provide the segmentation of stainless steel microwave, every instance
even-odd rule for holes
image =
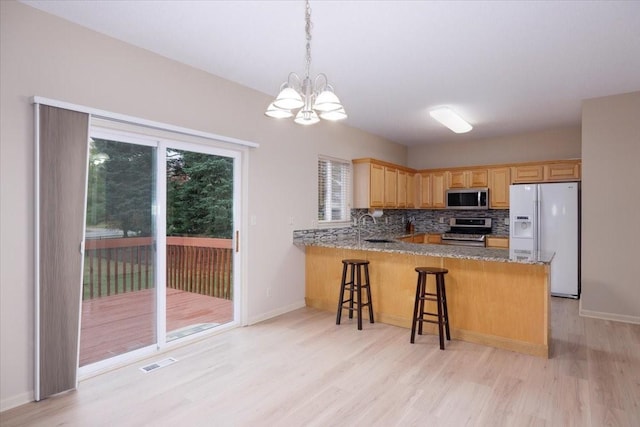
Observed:
[[[488,209],[489,200],[488,195],[488,188],[468,188],[464,189],[450,189],[446,191],[446,209],[471,210],[484,210]]]

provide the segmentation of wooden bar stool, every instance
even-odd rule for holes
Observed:
[[[369,314],[369,322],[374,324],[373,309],[370,288],[369,273],[368,266],[370,261],[358,259],[346,259],[342,260],[343,268],[340,292],[337,313],[336,324],[340,325],[342,310],[345,309],[349,310],[349,318],[353,318],[353,311],[357,311],[357,320],[358,330],[362,330],[362,308],[367,306]],[[362,290],[365,289],[367,294],[367,301],[365,304],[362,299]],[[345,300],[345,291],[349,291],[349,298]],[[347,281],[347,270],[350,269],[349,281]],[[362,280],[362,270],[364,270],[364,283]],[[344,305],[348,302],[348,306]]]
[[[438,324],[440,347],[441,351],[445,349],[444,344],[443,328],[445,329],[447,340],[450,340],[450,334],[444,275],[448,273],[447,269],[432,267],[418,267],[414,269],[418,274],[414,307],[411,335],[410,343],[414,343],[415,338],[416,326],[418,326],[418,334],[422,336],[422,326],[424,322]],[[435,294],[427,292],[426,284],[428,275],[434,275],[436,280]],[[437,305],[437,313],[424,312],[424,301],[435,301]]]

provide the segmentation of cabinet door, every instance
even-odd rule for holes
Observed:
[[[510,168],[505,167],[503,168],[495,168],[489,170],[489,188],[490,208],[495,209],[505,209],[509,208],[509,196],[510,174]]]
[[[424,243],[435,244],[441,244],[441,234],[429,234],[425,236],[425,238]]]
[[[548,164],[544,165],[544,181],[565,181],[580,180],[580,165],[576,162],[563,162],[559,163]]]
[[[416,183],[417,175],[413,173],[407,173],[406,182],[406,208],[416,208]]]
[[[485,169],[474,170],[468,171],[468,175],[467,173],[469,187],[474,188],[479,188],[479,187],[483,188],[488,187],[488,171]]]
[[[384,207],[385,185],[385,170],[384,166],[379,165],[371,163],[370,166],[370,189],[369,187],[370,195],[370,207]]]
[[[384,167],[384,207],[397,207],[397,184],[398,180],[397,175],[397,169],[390,167]]]
[[[466,171],[450,171],[447,173],[448,177],[448,188],[464,188],[468,187],[466,178],[467,174]]]
[[[432,174],[432,208],[446,208],[445,197],[445,193],[447,181],[445,172],[438,172]]]
[[[509,247],[509,238],[507,237],[487,237],[486,240],[486,247],[491,248],[504,248],[508,249]]]
[[[432,198],[432,177],[430,173],[419,173],[420,185],[420,194],[419,207],[424,208],[431,208],[433,203]]]
[[[408,177],[406,171],[398,169],[397,174],[397,208],[403,208],[407,207],[407,181]]]
[[[543,165],[528,165],[526,166],[516,166],[512,168],[512,183],[530,183],[541,182],[544,180],[543,169]]]

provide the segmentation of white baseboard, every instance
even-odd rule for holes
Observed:
[[[278,316],[297,309],[305,307],[305,301],[301,300],[292,304],[277,309],[254,317],[251,317],[248,321],[248,325],[250,325]]]
[[[579,314],[580,316],[600,319],[627,323],[634,324],[640,324],[640,317],[636,316],[624,315],[613,313],[601,312],[583,309],[580,303]]]
[[[34,401],[34,395],[32,390],[28,392],[22,393],[18,395],[9,397],[4,399],[0,401],[0,413],[5,411]]]

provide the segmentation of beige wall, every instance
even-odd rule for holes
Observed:
[[[496,164],[548,160],[581,158],[581,131],[579,126],[573,127],[549,130],[489,139],[469,140],[453,143],[430,144],[421,146],[409,147],[408,154],[409,167],[419,169]]]
[[[582,197],[582,289],[581,314],[635,322],[640,324],[640,225],[638,221],[640,214],[640,92],[626,94],[583,101],[582,122],[582,156],[583,174]]]
[[[247,311],[249,321],[259,320],[304,304],[304,252],[291,244],[293,229],[309,228],[315,218],[317,206],[316,190],[317,156],[322,154],[345,159],[370,156],[401,164],[406,163],[406,148],[339,123],[324,123],[308,128],[267,118],[262,113],[274,94],[263,94],[93,32],[19,3],[2,0],[0,4],[0,84],[1,90],[0,121],[0,210],[0,321],[0,410],[31,400],[33,385],[33,200],[33,110],[28,98],[35,95],[260,143],[260,148],[249,151],[247,216],[256,215],[257,223],[241,231],[248,235]],[[288,223],[288,217],[296,218],[293,226]],[[275,91],[280,82],[273,82]],[[289,70],[283,69],[283,79]]]

